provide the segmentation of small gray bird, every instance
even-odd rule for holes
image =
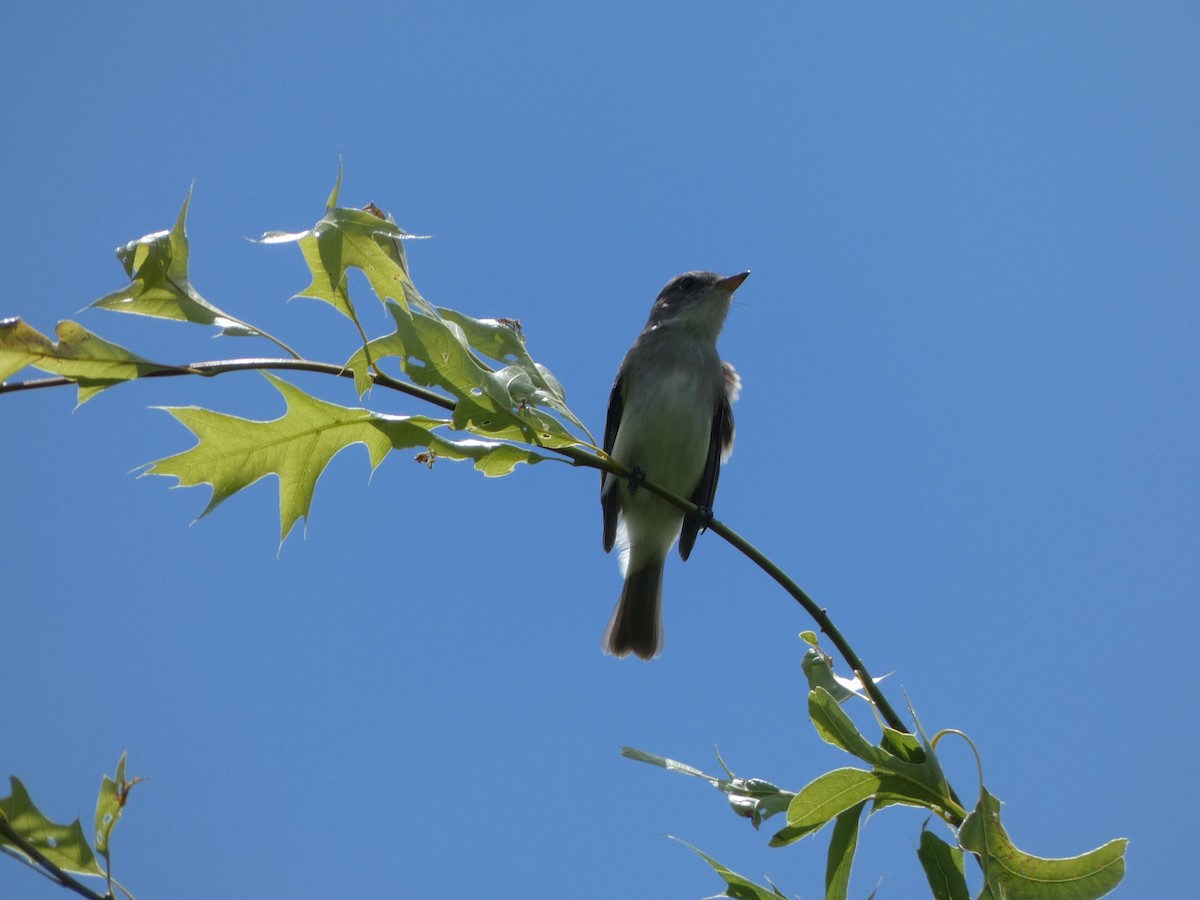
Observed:
[[[634,472],[626,490],[611,473],[602,473],[603,543],[606,553],[617,544],[625,585],[602,639],[603,651],[622,658],[632,652],[649,661],[662,650],[661,591],[665,560],[677,537],[681,559],[687,560],[703,523],[637,486],[644,477],[711,512],[721,465],[732,451],[735,427],[731,407],[741,386],[733,366],[720,360],[716,345],[734,294],[750,272],[724,277],[711,272],[694,271],[677,276],[665,286],[653,304],[648,322],[620,365],[610,397],[603,450]]]

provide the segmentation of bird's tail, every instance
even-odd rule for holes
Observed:
[[[632,652],[646,661],[660,655],[663,645],[661,602],[662,582],[665,558],[648,560],[640,568],[628,570],[622,593],[602,638],[602,650],[617,657],[624,657]]]

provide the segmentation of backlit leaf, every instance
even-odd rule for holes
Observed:
[[[202,515],[206,515],[231,495],[269,475],[279,476],[281,539],[285,538],[299,519],[307,517],[316,483],[330,460],[345,447],[358,443],[366,445],[374,469],[391,450],[409,448],[424,451],[422,461],[431,463],[438,458],[474,460],[476,469],[489,476],[507,475],[520,463],[535,463],[547,458],[529,449],[499,442],[445,437],[433,432],[450,424],[448,420],[377,414],[365,409],[345,407],[319,400],[276,376],[263,373],[286,399],[286,414],[272,421],[256,421],[193,407],[166,408],[176,418],[197,436],[199,442],[187,451],[149,464],[146,474],[175,476],[181,486],[210,485],[213,493]]]
[[[222,311],[203,298],[190,282],[188,273],[189,249],[185,225],[191,194],[189,190],[173,229],[144,236],[117,249],[116,254],[130,279],[130,284],[95,301],[91,306],[128,313],[215,326],[228,330],[232,334],[261,334],[257,330]]]
[[[0,798],[0,814],[22,838],[54,864],[65,871],[100,876],[104,873],[86,839],[79,819],[68,825],[57,824],[49,819],[35,806],[23,784],[15,777],[10,777],[12,792],[8,797]],[[0,844],[8,850],[28,859],[27,854],[0,833]]]
[[[857,768],[841,768],[823,774],[804,787],[790,802],[787,815],[789,827],[800,828],[823,825],[847,810],[872,797],[879,785],[880,779],[875,773]]]
[[[323,301],[357,323],[358,318],[348,291],[346,277],[350,268],[357,268],[365,274],[380,302],[391,298],[407,310],[411,304],[426,311],[433,311],[416,289],[409,275],[407,259],[402,241],[413,237],[399,228],[391,217],[383,218],[371,211],[337,206],[341,171],[328,201],[325,216],[311,228],[297,233],[268,232],[259,239],[263,243],[297,242],[313,277],[311,283],[297,295]]]
[[[83,403],[100,391],[115,384],[143,376],[155,371],[181,371],[176,367],[160,365],[145,359],[120,346],[108,342],[74,322],[62,321],[56,327],[57,343],[17,318],[0,320],[0,381],[28,365],[66,377],[77,383],[79,403]]]
[[[351,358],[346,366],[354,371],[361,384],[365,372],[382,358],[397,357],[406,375],[418,385],[441,389],[457,400],[452,427],[491,437],[548,447],[563,447],[581,443],[554,417],[539,410],[539,405],[565,411],[561,396],[555,396],[550,384],[529,359],[530,367],[515,364],[493,371],[474,351],[463,328],[457,322],[405,309],[390,302],[387,307],[397,325],[394,333],[371,341]]]
[[[1020,851],[1011,841],[1000,822],[1000,801],[984,789],[979,804],[963,823],[959,835],[960,845],[978,855],[984,874],[986,891],[995,897],[1017,900],[1093,900],[1109,893],[1122,881],[1125,869],[1124,853],[1128,842],[1124,839],[1116,839],[1090,852],[1075,857],[1054,859],[1036,857]]]

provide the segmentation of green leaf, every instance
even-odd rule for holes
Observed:
[[[964,856],[962,850],[951,845],[923,827],[917,854],[928,880],[934,900],[971,900],[964,872]]]
[[[312,274],[312,282],[297,295],[326,302],[356,323],[358,318],[348,291],[346,276],[350,268],[357,268],[365,274],[380,301],[393,300],[407,309],[411,304],[430,312],[432,308],[419,294],[409,276],[407,259],[402,241],[413,237],[399,228],[391,217],[383,218],[371,211],[337,207],[337,200],[341,179],[341,171],[328,201],[325,216],[310,229],[297,233],[268,232],[259,239],[263,244],[297,242]]]
[[[830,657],[814,645],[804,654],[801,664],[809,685],[810,689],[819,687],[825,690],[840,704],[855,696],[865,700],[868,699],[859,677],[846,678],[835,673],[832,668]],[[876,685],[887,677],[886,675],[872,680]]]
[[[211,485],[212,495],[201,516],[206,515],[234,493],[273,473],[279,478],[282,541],[298,520],[308,515],[316,482],[333,456],[353,443],[366,445],[374,469],[392,449],[424,449],[418,459],[431,465],[436,458],[475,460],[475,467],[489,477],[508,474],[520,463],[535,463],[547,458],[529,449],[493,441],[451,439],[434,433],[434,429],[449,425],[449,421],[419,417],[389,416],[325,402],[274,376],[263,373],[286,399],[286,414],[272,421],[254,421],[194,407],[165,408],[198,437],[198,443],[187,451],[149,464],[146,474],[175,476],[181,486]]]
[[[104,775],[97,801],[95,820],[95,850],[108,858],[111,833],[125,806],[132,786],[140,781],[140,778],[126,779],[125,771],[127,755],[123,753],[118,762],[114,778]]]
[[[95,301],[92,306],[122,312],[220,327],[231,334],[265,335],[216,307],[203,298],[190,282],[188,271],[189,248],[185,225],[191,194],[190,189],[172,230],[149,234],[116,250],[116,254],[130,280],[130,284]]]
[[[351,358],[346,366],[354,371],[360,385],[365,383],[365,374],[372,364],[386,357],[398,357],[405,373],[418,385],[443,389],[456,399],[452,427],[491,437],[548,447],[563,447],[581,444],[557,419],[538,410],[539,405],[565,411],[565,405],[539,371],[514,364],[495,372],[477,357],[463,329],[455,322],[407,310],[395,304],[387,304],[397,327],[392,334],[371,341]]]
[[[674,837],[707,862],[726,883],[725,891],[720,895],[738,900],[776,900],[787,897],[773,885],[769,887],[757,884],[734,872],[687,842]]]
[[[105,388],[158,371],[185,371],[177,367],[161,365],[145,359],[120,346],[108,342],[74,322],[62,321],[56,327],[57,343],[17,318],[0,320],[0,381],[27,366],[55,373],[76,382],[78,386],[78,400],[80,405]]]
[[[872,812],[896,804],[919,807],[941,814],[948,808],[949,798],[933,790],[916,780],[876,769],[880,774],[880,784],[875,796]]]
[[[843,812],[872,797],[880,784],[880,777],[872,772],[855,768],[839,768],[821,775],[806,786],[791,800],[787,813],[789,828],[820,827]]]
[[[931,748],[922,743],[923,759],[920,763],[907,761],[917,758],[912,740],[903,738],[899,732],[885,733],[880,747],[870,744],[830,694],[818,686],[809,693],[809,712],[815,727],[824,740],[871,764],[880,778],[876,809],[896,802],[920,806],[937,811],[953,808],[953,801],[941,769]]]
[[[826,883],[826,900],[847,900],[849,881],[856,849],[862,814],[865,800],[839,814],[836,820],[827,854]]]
[[[998,898],[1013,900],[1092,900],[1103,896],[1116,888],[1123,878],[1125,868],[1124,855],[1128,840],[1116,839],[1095,850],[1075,857],[1060,859],[1039,858],[1020,851],[1010,840],[1000,822],[1000,801],[982,788],[980,802],[964,822],[959,833],[960,845],[978,855],[984,873],[985,891]]]
[[[548,368],[534,361],[527,351],[524,336],[519,321],[503,319],[476,319],[451,309],[438,307],[437,314],[461,328],[470,347],[489,358],[514,365],[522,371],[535,389],[528,396],[515,398],[554,409],[595,443],[587,428],[566,405],[564,388]]]
[[[6,820],[18,834],[52,863],[67,872],[99,876],[105,875],[87,842],[79,819],[68,825],[55,824],[37,809],[24,786],[16,777],[10,777],[12,793],[7,797],[0,798],[0,817]],[[0,845],[25,859],[29,859],[27,854],[0,834]]]
[[[768,781],[755,778],[745,779],[736,777],[729,771],[729,778],[721,778],[709,775],[697,768],[681,762],[633,748],[624,747],[621,752],[625,757],[708,781],[712,786],[725,794],[735,814],[750,819],[757,829],[763,820],[773,815],[786,811],[795,794],[781,789]]]
[[[842,710],[833,696],[823,687],[818,686],[809,691],[809,714],[814,725],[822,739],[857,757],[873,764],[878,764],[887,761],[888,754],[871,744],[857,729],[846,713]]]
[[[778,831],[770,840],[768,845],[772,847],[784,847],[820,830],[825,825],[822,823],[817,825],[795,826],[788,825]]]
[[[917,736],[885,726],[880,744],[881,748],[898,759],[916,765],[924,764],[929,757]]]

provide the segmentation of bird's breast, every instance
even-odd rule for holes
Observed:
[[[675,492],[686,496],[694,489],[702,474],[708,453],[715,399],[707,378],[698,377],[698,373],[667,369],[648,382],[631,385],[624,402],[622,418],[613,447],[613,456],[626,465],[644,470],[648,478]]]

